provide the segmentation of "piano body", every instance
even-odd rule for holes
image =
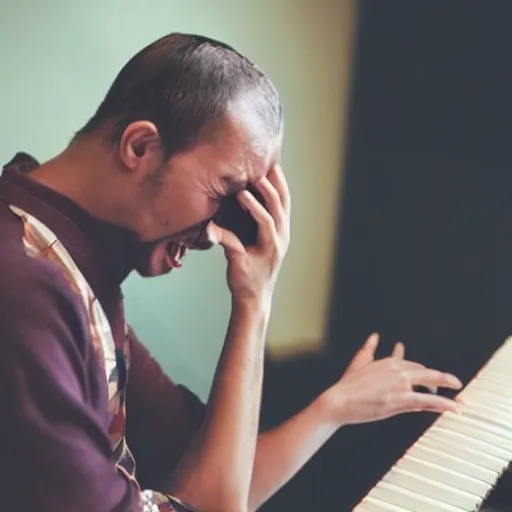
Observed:
[[[460,413],[444,413],[438,418],[368,493],[352,511],[357,512],[469,512],[482,510],[488,497],[512,460],[512,336],[494,354],[457,397],[462,405]],[[512,496],[508,508],[484,509],[501,512],[512,509]]]

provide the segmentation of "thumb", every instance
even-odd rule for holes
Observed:
[[[375,354],[380,338],[378,333],[373,333],[366,341],[356,354],[349,365],[348,370],[352,370],[360,368],[365,366],[372,362],[375,358]]]
[[[246,252],[245,248],[237,236],[232,232],[217,225],[215,222],[211,221],[207,227],[207,232],[210,242],[220,245],[223,247],[227,258],[229,259],[234,256],[247,253]]]

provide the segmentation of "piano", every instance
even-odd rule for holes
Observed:
[[[469,512],[481,510],[500,478],[507,470],[512,459],[512,336],[504,343],[457,396],[457,400],[461,403],[461,410],[456,413],[449,412],[440,415],[436,420],[353,509],[353,512]],[[506,509],[497,508],[488,510],[512,510],[510,503]]]

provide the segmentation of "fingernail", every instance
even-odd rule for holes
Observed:
[[[371,334],[368,339],[368,344],[371,345],[372,345],[378,342],[379,340],[379,334],[374,332],[374,333]]]
[[[207,227],[207,234],[209,239],[211,243],[216,244],[218,244],[219,243],[218,238],[216,231],[210,222]]]
[[[462,388],[463,386],[462,382],[455,376],[451,374],[446,374],[447,378],[451,385],[452,383],[454,387],[458,389]]]

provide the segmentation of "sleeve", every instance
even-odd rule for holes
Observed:
[[[169,497],[150,490],[141,492],[136,482],[117,470],[111,458],[110,442],[106,428],[110,419],[105,405],[106,387],[105,379],[97,364],[80,302],[58,272],[35,273],[23,271],[0,275],[0,415],[0,451],[2,459],[0,466],[0,510],[32,510],[42,512],[165,512],[179,510]]]
[[[135,458],[137,466],[137,478],[143,487],[160,488],[175,468],[203,421],[206,407],[197,396],[185,387],[175,384],[165,373],[161,367],[137,338],[134,332],[130,328],[130,338],[132,351],[130,372],[127,390],[127,441]]]

